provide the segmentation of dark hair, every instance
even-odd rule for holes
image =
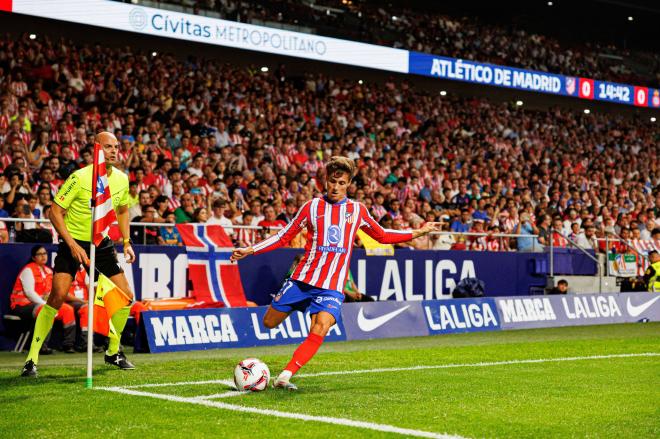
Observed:
[[[30,260],[27,262],[32,262],[32,260],[35,256],[36,258],[36,254],[40,249],[44,249],[45,251],[45,247],[42,245],[36,245],[32,247],[30,252],[31,254]]]
[[[194,222],[198,222],[199,216],[202,210],[206,210],[206,207],[199,207],[195,209],[192,216],[193,216],[193,220]]]
[[[557,282],[557,285],[563,285],[568,286],[568,282],[566,280],[562,279]]]

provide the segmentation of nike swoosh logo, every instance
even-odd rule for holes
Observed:
[[[633,317],[637,317],[641,314],[651,306],[658,300],[660,299],[660,296],[658,296],[645,303],[636,306],[631,304],[630,298],[628,298],[626,304],[628,313]]]
[[[386,323],[409,308],[412,305],[407,305],[404,307],[396,310],[376,318],[366,318],[363,312],[363,308],[360,308],[358,315],[357,322],[360,329],[365,332],[370,332],[378,328]]]

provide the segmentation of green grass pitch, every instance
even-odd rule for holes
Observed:
[[[301,388],[297,393],[273,390],[249,394],[229,393],[228,385],[217,380],[230,380],[235,363],[246,357],[260,357],[276,375],[291,356],[294,346],[218,350],[164,354],[128,354],[139,369],[125,372],[102,366],[102,356],[96,355],[94,390],[84,389],[85,354],[58,354],[41,358],[38,380],[18,378],[24,354],[0,353],[0,437],[81,437],[164,438],[177,437],[278,438],[444,436],[500,438],[521,437],[569,437],[660,438],[660,323],[633,324],[464,334],[355,342],[327,343],[294,380]],[[192,382],[187,384],[145,388],[143,384]],[[345,373],[351,371],[392,368],[397,370]],[[292,414],[296,418],[284,418],[281,413]],[[114,387],[115,391],[103,390],[99,387]]]

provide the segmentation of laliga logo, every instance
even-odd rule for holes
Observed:
[[[141,8],[135,8],[132,9],[129,13],[129,23],[134,29],[139,31],[144,29],[147,24],[148,17],[145,11]]]
[[[658,90],[654,90],[652,101],[653,106],[658,107],[660,107],[660,93]]]

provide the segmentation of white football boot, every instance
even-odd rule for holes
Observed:
[[[280,374],[273,382],[272,387],[275,388],[281,388],[286,390],[293,391],[298,390],[297,386],[289,381],[293,373],[287,370],[283,370]]]

